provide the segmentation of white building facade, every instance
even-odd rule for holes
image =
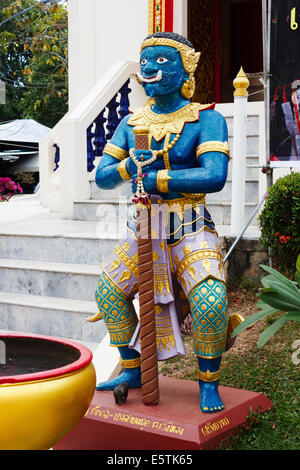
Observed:
[[[198,76],[196,80],[199,92],[195,97],[195,101],[216,102],[216,109],[223,113],[228,123],[230,145],[233,149],[233,118],[234,114],[232,82],[236,75],[235,71],[230,71],[230,64],[237,63],[241,52],[232,48],[233,52],[229,54],[227,23],[231,29],[231,36],[239,37],[239,17],[246,3],[242,0],[211,1],[203,0],[114,0],[108,2],[102,0],[68,0],[69,28],[69,112],[56,126],[40,146],[40,195],[42,204],[60,213],[63,218],[74,219],[79,206],[82,214],[86,210],[91,212],[91,204],[83,210],[84,203],[93,200],[93,212],[97,200],[118,200],[123,188],[108,193],[95,189],[94,174],[103,146],[94,152],[94,160],[88,171],[89,149],[95,145],[95,134],[109,141],[109,112],[118,112],[117,108],[111,110],[110,104],[115,96],[117,102],[121,102],[120,90],[128,81],[130,108],[134,109],[146,100],[144,92],[136,80],[135,75],[138,69],[139,49],[141,42],[149,33],[162,30],[174,31],[189,38],[202,53]],[[259,55],[257,49],[262,49],[262,43],[258,41],[256,48],[257,63],[249,61],[251,68],[249,103],[245,100],[247,120],[243,123],[247,141],[247,169],[242,190],[245,194],[243,209],[244,215],[239,224],[240,228],[252,213],[266,189],[266,179],[257,166],[265,164],[264,115],[263,90],[255,81],[259,74]],[[208,204],[218,226],[227,227],[223,234],[230,234],[232,187],[230,167],[228,181],[222,191],[208,197]],[[257,0],[252,0],[252,14],[261,15]],[[101,130],[98,125],[100,112],[105,120]],[[255,55],[251,48],[249,55]],[[59,160],[56,156],[59,148]],[[246,158],[241,154],[238,158]]]

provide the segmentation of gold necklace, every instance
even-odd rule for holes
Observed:
[[[159,114],[155,113],[150,109],[155,100],[149,99],[144,106],[137,109],[132,115],[127,124],[131,126],[135,126],[139,125],[148,127],[151,134],[158,143],[169,132],[173,134],[180,134],[185,124],[189,122],[194,122],[199,120],[199,112],[205,109],[211,108],[211,105],[201,105],[197,103],[191,103],[170,114]]]
[[[165,152],[167,152],[171,150],[173,148],[180,137],[180,134],[176,134],[176,135],[171,143],[169,143],[169,139],[171,134],[169,132],[169,136],[167,133],[164,144],[164,148],[160,150],[156,151],[158,157],[163,156]]]
[[[171,133],[169,132],[168,132],[165,137],[164,146],[163,144],[163,149],[159,150],[155,150],[157,157],[159,157],[163,156],[164,161],[165,169],[170,170],[171,170],[170,164],[169,161],[169,152],[175,145],[180,137],[181,134],[177,133],[172,142],[170,142]],[[151,148],[152,137],[150,134],[149,139],[149,148]]]

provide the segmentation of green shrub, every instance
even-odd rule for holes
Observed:
[[[260,348],[288,321],[300,322],[300,254],[297,260],[296,266],[295,281],[292,281],[274,269],[268,266],[260,265],[268,274],[261,281],[264,286],[257,295],[260,299],[256,306],[261,310],[246,318],[234,331],[231,338],[233,338],[239,333],[255,323],[267,317],[267,323],[270,323],[267,329],[261,335],[256,346]],[[274,314],[278,312],[285,312],[281,316],[274,321]]]
[[[266,200],[265,205],[259,217],[259,221],[261,229],[261,235],[260,239],[262,246],[266,249],[270,248],[273,259],[276,267],[289,268],[295,265],[300,245],[300,172],[291,172],[290,174],[278,179],[272,187],[268,191],[268,196]]]

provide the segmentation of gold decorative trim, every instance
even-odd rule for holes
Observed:
[[[169,160],[169,153],[168,149],[170,141],[171,135],[171,134],[169,131],[166,135],[163,148],[163,158],[166,171],[167,170],[171,170],[171,168]],[[175,144],[176,143],[175,141],[176,137],[174,140]]]
[[[206,343],[204,344],[211,343],[215,343],[224,342],[226,338],[226,329],[227,325],[226,324],[222,331],[210,333],[202,333],[198,331],[193,331],[193,338],[196,342],[201,343]]]
[[[204,251],[197,251],[187,255],[183,259],[180,263],[177,269],[177,276],[179,279],[185,270],[187,268],[194,262],[201,260],[205,260],[208,258],[216,259],[220,261],[223,261],[221,255],[217,252],[213,250],[208,250]]]
[[[118,284],[120,284],[124,282],[129,280],[131,277],[132,273],[129,271],[125,270],[122,274],[118,282]],[[125,286],[124,287],[125,289]]]
[[[214,279],[221,282],[225,284],[225,280],[220,277],[218,277],[210,273],[209,273],[200,280],[189,289],[191,290],[186,289],[187,291],[186,295],[188,298],[190,294],[194,288],[195,288],[204,281],[208,279],[209,278]]]
[[[169,182],[172,178],[168,175],[168,170],[159,170],[157,173],[157,190],[160,192],[165,193],[169,193],[168,184],[168,180]]]
[[[219,370],[215,372],[211,372],[208,370],[205,372],[198,370],[198,379],[207,382],[213,382],[219,380],[220,378],[221,373],[220,370]]]
[[[164,199],[163,203],[168,205],[168,211],[176,213],[182,222],[184,219],[184,211],[187,205],[188,209],[195,208],[199,205],[205,205],[205,194],[194,194],[184,193],[183,198],[169,199]],[[163,169],[158,171],[164,171]]]
[[[139,357],[136,358],[127,360],[120,358],[120,363],[121,367],[128,369],[136,368],[141,366],[141,358]]]
[[[119,268],[121,263],[119,259],[115,259],[112,263],[110,269],[109,268],[109,273],[110,273]]]
[[[99,312],[94,315],[85,319],[87,321],[91,322],[95,322],[99,320],[103,319],[103,318],[100,312]]]
[[[201,155],[208,152],[218,152],[225,153],[230,159],[230,148],[228,142],[212,141],[208,141],[199,145],[197,148],[196,154],[197,158]]]
[[[227,334],[227,345],[229,345],[231,341],[232,337],[232,334],[237,327],[244,321],[244,319],[241,314],[236,313],[234,313],[229,316]]]
[[[172,47],[179,51],[180,53],[184,68],[187,73],[193,73],[196,71],[198,63],[201,53],[196,51],[192,48],[185,44],[178,42],[175,40],[167,38],[151,37],[152,38],[145,39],[141,45],[141,51],[146,47],[159,45]]]
[[[134,275],[134,276],[138,278],[138,269],[137,265],[133,262],[129,256],[124,252],[120,246],[121,245],[116,245],[115,249],[114,247],[114,252],[116,255]]]
[[[123,294],[129,299],[132,300],[132,298],[118,285],[116,283],[112,277],[108,274],[106,270],[100,262],[100,267],[104,274],[107,279],[108,277],[108,280],[112,282],[112,283],[116,288],[118,290]]]
[[[128,152],[117,146],[113,144],[109,143],[108,142],[104,148],[103,153],[110,155],[119,160],[124,160],[129,155]]]
[[[217,235],[217,231],[215,230],[213,230],[208,227],[204,225],[204,226],[199,229],[198,231],[190,233],[183,235],[180,239],[175,242],[171,244],[168,244],[168,249],[170,254],[172,249],[172,248],[182,242],[182,240],[186,238],[187,237],[193,237],[198,234],[202,231],[206,231],[213,234]]]
[[[208,104],[202,105],[198,103],[191,103],[170,114],[158,114],[152,111],[151,107],[154,103],[154,99],[150,98],[142,107],[136,109],[126,124],[133,126],[145,126],[149,128],[149,132],[157,142],[162,140],[166,135],[167,133],[180,134],[186,122],[195,122],[199,120],[199,112],[212,106]]]
[[[153,34],[154,30],[154,21],[153,23],[154,15],[154,0],[148,0],[148,33],[149,35]]]
[[[166,11],[165,0],[162,0],[161,9],[162,9],[161,16],[161,31],[165,32],[165,21]]]
[[[154,272],[153,278],[154,288],[154,294],[158,291],[161,296],[165,289],[165,293],[166,292],[164,295],[167,293],[171,294],[170,286],[169,283],[168,274],[166,273],[160,273]]]
[[[131,179],[131,177],[127,171],[126,166],[126,162],[128,159],[128,157],[126,158],[120,162],[120,163],[117,167],[117,171],[118,171],[120,175],[123,180],[127,180],[127,181]]]
[[[169,236],[173,236],[177,234],[182,228],[196,223],[197,222],[202,218],[206,221],[210,223],[212,223],[212,221],[206,218],[202,215],[200,215],[200,216],[190,222],[183,223],[173,232],[168,234]],[[208,249],[208,246],[207,247]]]

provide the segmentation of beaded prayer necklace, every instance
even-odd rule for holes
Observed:
[[[143,160],[143,155],[141,155],[141,160],[137,159],[134,154],[134,149],[130,149],[129,154],[132,159],[137,167],[137,171],[138,177],[134,181],[137,185],[137,190],[132,199],[133,203],[137,204],[141,204],[145,206],[149,206],[150,200],[150,195],[145,191],[143,183],[143,179],[145,176],[142,169],[143,167],[152,163],[157,159],[157,152],[152,150],[151,149],[152,155],[151,159]]]
[[[142,154],[141,156],[141,160],[137,159],[134,154],[134,149],[129,149],[129,154],[133,161],[137,167],[137,173],[138,177],[134,181],[137,185],[137,190],[132,199],[133,203],[137,204],[141,204],[145,206],[149,206],[150,200],[150,196],[145,190],[143,183],[143,178],[147,175],[144,174],[142,169],[146,166],[151,164],[155,162],[158,157],[163,156],[166,169],[170,169],[168,158],[168,152],[173,148],[180,137],[178,132],[170,144],[169,141],[171,133],[168,133],[166,136],[164,145],[163,149],[159,150],[150,150],[152,153],[152,158],[145,160]]]

